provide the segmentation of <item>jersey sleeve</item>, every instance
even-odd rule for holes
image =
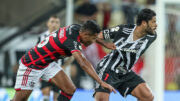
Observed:
[[[70,39],[69,38],[67,42],[69,43],[65,43],[66,45],[66,46],[71,53],[76,52],[80,52],[82,50],[81,45],[80,43],[74,40]]]
[[[103,30],[103,35],[104,39],[114,39],[115,36],[119,33],[120,33],[121,27],[120,25],[109,29],[107,29]]]

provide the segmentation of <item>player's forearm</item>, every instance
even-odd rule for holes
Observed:
[[[73,55],[74,57],[77,61],[82,69],[86,72],[95,80],[100,84],[102,83],[102,81],[98,76],[93,67],[89,62],[82,54],[81,52],[74,52]]]
[[[101,31],[98,35],[98,37],[96,41],[96,43],[101,44],[99,45],[105,46],[106,42],[105,44],[103,34]]]
[[[97,74],[94,69],[92,65],[86,60],[87,61],[82,62],[84,63],[80,65],[84,71],[88,73],[88,75],[89,75],[100,84],[102,83],[102,81]]]
[[[106,43],[103,39],[97,38],[96,40],[96,44],[97,43],[105,47],[106,47]]]
[[[69,57],[62,66],[64,68],[65,68],[73,62],[74,58],[73,57]]]

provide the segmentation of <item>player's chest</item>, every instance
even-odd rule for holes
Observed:
[[[147,39],[139,40],[131,42],[127,41],[125,38],[121,38],[123,39],[119,39],[121,40],[117,43],[116,44],[117,51],[118,50],[122,52],[139,53],[137,52],[144,50],[147,44],[148,44],[148,40]]]

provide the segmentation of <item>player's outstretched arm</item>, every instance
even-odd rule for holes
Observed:
[[[67,61],[66,59],[63,65],[61,67],[64,69],[74,61],[74,57],[72,56],[70,57],[68,57]]]
[[[95,80],[103,87],[106,89],[107,89],[111,92],[114,91],[112,92],[116,93],[115,89],[113,87],[106,83],[101,80],[98,76],[93,67],[89,62],[83,55],[81,52],[73,52],[72,54],[73,56],[77,61],[80,65],[82,69],[86,72]]]
[[[97,43],[109,49],[113,49],[112,50],[116,49],[116,47],[114,43],[110,42],[105,42],[103,36],[102,32],[100,32],[97,39],[96,38],[96,43]]]

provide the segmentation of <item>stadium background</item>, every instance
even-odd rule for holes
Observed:
[[[179,47],[180,41],[180,4],[179,0],[172,0],[172,2],[166,2],[163,9],[158,9],[157,5],[161,0],[95,0],[12,0],[0,0],[0,67],[0,101],[5,101],[13,97],[14,92],[13,87],[16,74],[18,61],[22,55],[36,43],[38,35],[47,29],[45,26],[45,22],[51,15],[56,14],[60,17],[61,21],[61,27],[68,25],[72,23],[82,23],[88,19],[92,19],[96,20],[103,29],[126,23],[135,23],[136,16],[139,10],[146,7],[153,9],[158,12],[164,9],[161,14],[165,17],[163,24],[158,23],[158,27],[164,26],[164,33],[156,33],[159,34],[163,34],[164,44],[159,44],[163,46],[163,52],[159,51],[156,51],[156,55],[157,54],[163,53],[162,61],[163,59],[162,71],[158,71],[160,69],[156,68],[154,70],[157,72],[152,72],[154,67],[151,63],[154,62],[150,56],[150,55],[154,54],[152,50],[156,47],[161,47],[156,45],[157,41],[151,46],[147,53],[142,56],[142,57],[135,66],[134,70],[144,78],[149,84],[153,91],[157,91],[153,88],[157,88],[153,84],[159,83],[163,82],[163,91],[164,96],[162,101],[180,101],[180,45]],[[80,69],[76,62],[73,62],[73,65],[70,65],[65,69],[67,74],[71,77],[76,86],[79,88],[73,97],[72,101],[83,101],[89,99],[89,101],[93,100],[92,96],[94,83],[92,79],[85,73]],[[84,47],[84,53],[92,64],[95,66],[98,61],[106,54],[110,51],[96,44],[94,44],[89,47]],[[130,96],[125,99],[118,94],[112,94],[111,101],[119,101],[120,99],[123,101],[136,101],[136,99]],[[31,96],[29,100],[32,101],[39,101],[41,97],[41,93],[37,88]],[[162,75],[164,79],[157,82],[152,81],[153,76],[161,76]],[[156,98],[156,92],[154,92],[155,96]]]

